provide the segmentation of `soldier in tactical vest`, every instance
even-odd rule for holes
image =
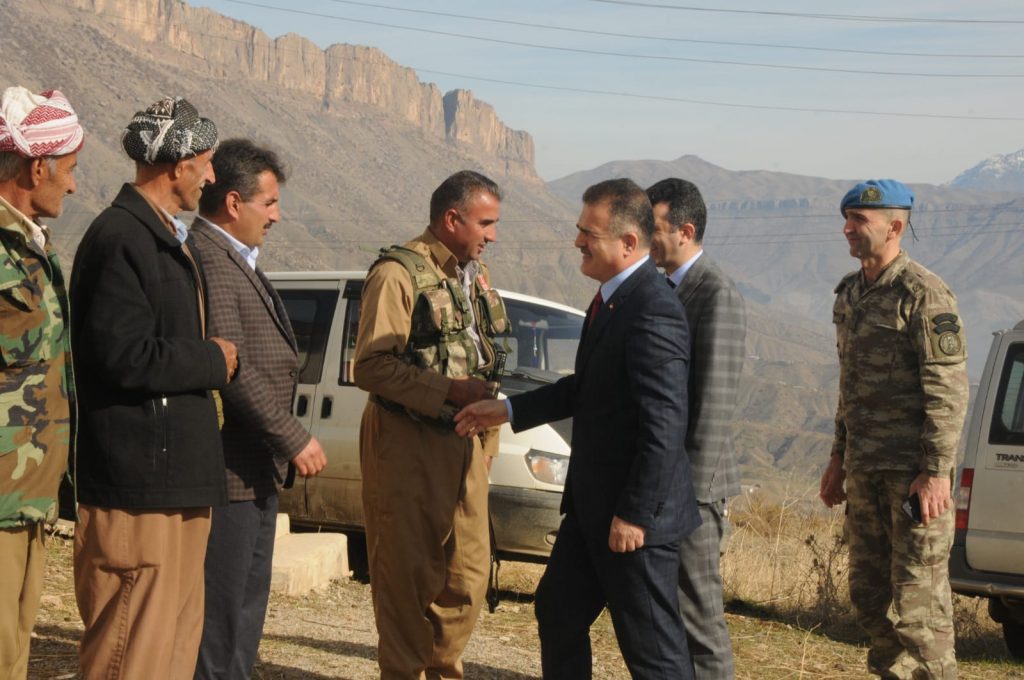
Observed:
[[[39,218],[56,218],[61,213],[64,196],[77,190],[74,173],[84,134],[72,106],[60,91],[53,90],[35,94],[22,87],[9,87],[0,98],[0,678],[18,680],[26,677],[30,636],[43,588],[45,551],[43,539],[43,524],[57,520],[57,488],[66,469],[72,425],[70,411],[74,396],[68,328],[68,301],[64,277],[49,231]]]
[[[951,480],[968,398],[964,334],[954,295],[939,277],[911,260],[899,246],[914,202],[913,192],[896,180],[871,180],[851,188],[840,204],[851,256],[860,259],[862,268],[846,276],[837,287],[834,312],[840,368],[839,400],[831,459],[821,481],[821,498],[828,507],[847,501],[846,535],[850,554],[849,589],[859,624],[869,633],[868,670],[881,677],[898,679],[955,678],[954,634],[947,562],[954,531],[954,513],[951,507]]]
[[[462,171],[447,178],[432,194],[428,230],[404,246],[387,249],[371,269],[363,289],[354,373],[356,385],[370,393],[360,431],[362,489],[372,595],[379,638],[378,661],[383,679],[462,678],[462,656],[486,593],[489,559],[487,506],[489,458],[497,453],[497,428],[477,432],[465,439],[455,433],[452,417],[460,407],[493,395],[496,386],[485,379],[496,358],[493,337],[507,326],[504,308],[480,259],[488,243],[495,241],[502,197],[497,184],[476,172]]]

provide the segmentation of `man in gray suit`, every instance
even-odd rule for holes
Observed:
[[[239,679],[250,678],[260,642],[269,593],[278,503],[276,490],[287,481],[289,464],[302,476],[315,476],[327,464],[323,449],[291,413],[298,365],[296,342],[282,301],[255,262],[270,226],[280,219],[280,186],[286,175],[275,153],[257,146],[246,139],[225,140],[212,158],[216,181],[204,188],[191,234],[207,280],[209,333],[229,339],[238,347],[239,368],[234,380],[221,391],[224,414],[222,437],[227,470],[228,506],[214,508],[205,564],[206,601],[203,632],[195,678]]]
[[[732,651],[724,614],[722,583],[719,566],[722,539],[727,527],[726,499],[741,492],[732,441],[732,420],[745,353],[746,328],[744,302],[735,285],[701,248],[707,219],[707,209],[697,186],[685,180],[670,177],[655,184],[646,191],[654,210],[656,230],[651,242],[651,257],[664,269],[684,306],[690,330],[690,370],[688,380],[688,424],[685,447],[690,459],[693,484],[703,524],[680,544],[679,603],[697,680],[734,678]]]

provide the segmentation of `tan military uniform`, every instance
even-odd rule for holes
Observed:
[[[843,456],[848,500],[846,531],[849,544],[851,597],[859,622],[872,638],[867,662],[871,672],[890,678],[952,678],[956,676],[952,611],[947,562],[953,534],[954,518],[952,507],[926,526],[916,524],[901,510],[911,483],[922,470],[936,476],[951,476],[968,400],[964,334],[954,295],[938,277],[911,260],[902,250],[872,285],[867,283],[861,270],[846,276],[836,289],[834,311],[840,367],[840,392],[833,452]]]
[[[485,595],[489,562],[489,539],[487,517],[488,478],[483,455],[497,454],[497,428],[467,439],[428,420],[440,417],[451,379],[435,371],[420,368],[401,360],[409,340],[415,290],[408,271],[399,262],[385,261],[372,268],[363,288],[354,381],[372,394],[363,415],[360,437],[364,508],[372,595],[379,637],[378,656],[382,679],[462,678],[461,654],[470,636]],[[404,246],[421,254],[441,278],[456,278],[457,259],[429,231]],[[374,398],[387,399],[388,409]],[[395,408],[398,404],[413,414]]]

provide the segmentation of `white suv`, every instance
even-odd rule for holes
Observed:
[[[300,358],[299,382],[293,410],[323,446],[329,462],[323,473],[312,479],[296,478],[294,487],[281,493],[281,508],[297,524],[360,530],[364,529],[359,456],[359,425],[367,395],[351,382],[364,272],[290,272],[268,274],[286,307],[296,336]],[[500,434],[500,451],[490,471],[490,508],[499,558],[543,562],[550,552],[560,521],[559,506],[568,465],[571,424],[570,419],[514,434],[506,424]],[[510,319],[510,330],[497,341],[508,352],[501,390],[506,396],[529,390],[572,372],[584,316],[576,309],[533,297],[501,291]]]
[[[1013,329],[995,333],[969,423],[963,463],[958,472],[958,488],[956,500],[956,530],[950,558],[950,581],[954,592],[988,598],[991,617],[1001,624],[1009,652],[1015,659],[1024,659],[1024,321]]]

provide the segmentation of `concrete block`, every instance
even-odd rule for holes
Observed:
[[[276,539],[273,561],[271,591],[287,595],[298,595],[326,587],[333,580],[347,578],[351,575],[348,564],[347,537],[339,533],[305,533],[284,535]]]
[[[276,520],[275,540],[287,535],[290,533],[290,519],[288,513],[278,513]]]

